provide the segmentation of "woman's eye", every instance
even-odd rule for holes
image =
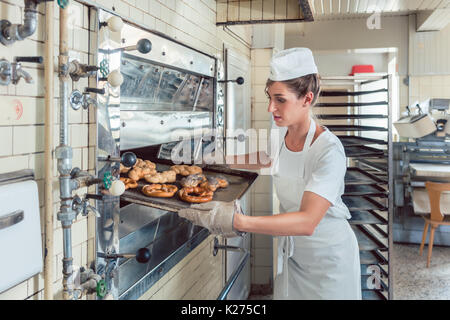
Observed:
[[[277,101],[280,103],[284,103],[285,101],[285,99],[279,98],[277,98]]]

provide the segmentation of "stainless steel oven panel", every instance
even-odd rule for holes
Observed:
[[[146,54],[142,54],[137,51],[133,51],[133,55],[144,59],[149,60],[165,65],[189,71],[195,73],[211,77],[215,77],[215,58],[212,57],[163,37],[135,27],[126,23],[122,30],[123,46],[134,45],[141,39],[144,38],[149,39],[152,43],[152,50]]]
[[[203,129],[208,130],[212,125],[212,112],[177,112],[147,111],[121,111],[121,120],[122,124],[120,132],[120,149],[125,150],[152,145],[159,144],[170,141],[176,141],[192,137],[194,132],[198,132]]]

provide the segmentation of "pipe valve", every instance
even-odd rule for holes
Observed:
[[[7,60],[3,59],[0,60],[0,85],[8,85],[11,83],[15,85],[19,82],[22,77],[28,83],[34,83],[34,81],[30,74],[23,69],[21,63],[22,62],[39,63],[40,65],[43,61],[43,58],[40,56],[32,56],[28,57],[15,57],[13,63],[9,63]]]

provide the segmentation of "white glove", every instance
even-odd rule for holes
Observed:
[[[191,205],[190,208],[180,209],[178,213],[180,217],[190,220],[193,224],[208,228],[212,234],[225,236],[226,237],[235,237],[240,235],[238,231],[233,228],[233,221],[235,212],[241,212],[239,200],[229,202],[217,201],[213,201],[205,203]]]

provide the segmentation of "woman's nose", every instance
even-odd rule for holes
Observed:
[[[274,113],[275,108],[274,103],[270,101],[268,107],[268,112],[272,113],[273,111]]]

